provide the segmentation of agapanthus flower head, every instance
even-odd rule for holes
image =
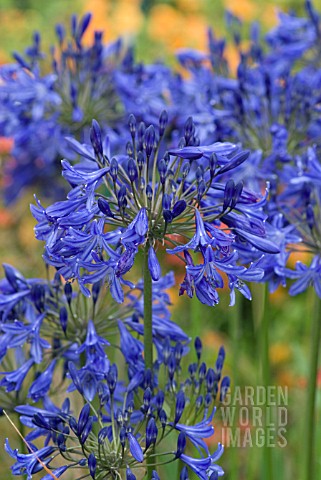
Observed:
[[[11,471],[16,475],[31,474],[44,468],[37,460],[38,456],[51,471],[63,474],[67,470],[78,468],[83,475],[89,475],[93,478],[110,478],[114,475],[123,476],[132,480],[137,468],[144,470],[148,464],[154,465],[151,480],[161,478],[158,466],[180,460],[186,465],[182,470],[181,478],[188,478],[188,471],[193,471],[202,480],[212,478],[213,472],[223,476],[223,469],[216,463],[224,450],[220,443],[216,452],[211,455],[206,441],[214,435],[213,418],[216,410],[215,403],[223,400],[229,385],[228,377],[221,378],[222,362],[225,350],[221,346],[215,369],[215,377],[212,382],[204,381],[204,371],[207,367],[204,363],[200,364],[199,348],[197,347],[195,367],[192,375],[189,368],[186,374],[182,373],[181,359],[176,355],[170,368],[170,362],[159,362],[157,373],[152,377],[149,370],[142,371],[144,382],[139,375],[129,381],[123,379],[115,364],[111,366],[109,373],[100,380],[97,392],[89,401],[86,391],[87,380],[80,377],[80,371],[71,361],[68,366],[70,377],[82,397],[79,403],[83,404],[78,414],[73,413],[71,400],[66,399],[61,407],[57,407],[47,398],[43,398],[43,406],[20,405],[15,409],[21,416],[21,422],[31,429],[25,438],[29,442],[44,437],[45,448],[39,450],[32,444],[32,452],[25,455],[11,449],[8,441],[5,450],[16,460]],[[59,456],[63,464],[59,467],[55,465]],[[188,444],[190,455],[185,452]],[[169,442],[169,436],[174,437]]]
[[[36,33],[33,37],[33,44],[25,50],[24,54],[14,53],[15,64],[4,66],[0,71],[0,102],[1,106],[0,131],[2,135],[12,137],[14,141],[11,153],[13,159],[6,162],[6,199],[9,203],[20,194],[23,187],[36,182],[41,187],[45,176],[51,178],[59,173],[59,161],[64,155],[72,156],[64,137],[71,134],[82,141],[88,138],[92,118],[97,118],[105,131],[109,132],[110,140],[116,148],[119,145],[124,127],[124,115],[129,109],[137,114],[139,118],[155,119],[155,112],[170,102],[165,101],[163,92],[172,80],[171,69],[159,64],[147,66],[135,64],[132,49],[126,49],[120,39],[110,44],[103,44],[103,31],[95,31],[91,43],[87,44],[84,37],[91,21],[91,14],[87,13],[82,18],[72,15],[69,29],[60,24],[56,25],[56,43],[51,49],[48,55],[42,52],[40,35]],[[57,184],[51,192],[49,181],[46,185],[46,194],[59,199]],[[93,144],[97,139],[94,128],[90,134]]]
[[[188,99],[188,107],[198,129],[200,138],[206,142],[210,138],[218,140],[224,139],[234,142],[241,142],[242,146],[252,150],[251,156],[235,172],[235,177],[243,179],[247,188],[263,188],[266,181],[277,181],[281,189],[284,178],[284,169],[290,164],[294,165],[296,155],[305,151],[306,147],[318,141],[320,134],[319,109],[320,97],[320,63],[318,59],[320,52],[320,16],[312,2],[308,1],[305,5],[308,18],[299,18],[292,14],[280,13],[280,25],[264,38],[260,34],[259,26],[255,24],[251,25],[249,47],[244,45],[241,38],[241,21],[231,13],[227,14],[228,27],[239,54],[239,61],[235,77],[222,69],[213,53],[213,37],[209,36],[208,53],[192,51],[178,52],[178,58],[190,74],[181,85],[182,97],[181,101],[184,106],[184,98]],[[224,51],[224,43],[221,49],[217,44],[216,52],[221,59]],[[178,121],[180,125],[185,115],[185,106]],[[304,64],[296,62],[304,59]]]
[[[306,290],[309,286],[313,286],[318,296],[321,297],[320,269],[321,267],[321,235],[320,225],[321,219],[321,210],[320,206],[321,196],[321,176],[320,153],[318,146],[316,145],[312,148],[308,148],[304,155],[298,156],[296,166],[292,168],[285,184],[283,192],[279,196],[279,208],[283,210],[288,224],[287,230],[291,229],[300,239],[300,244],[298,247],[294,241],[289,250],[305,252],[307,258],[306,263],[297,260],[294,271],[285,264],[277,266],[276,273],[281,277],[296,281],[289,288],[290,295],[296,295]]]
[[[105,281],[110,287],[113,298],[122,303],[124,297],[122,285],[133,286],[123,277],[132,267],[140,246],[148,252],[148,267],[153,280],[157,281],[161,273],[156,251],[165,243],[173,248],[166,249],[171,254],[177,254],[185,264],[187,273],[184,289],[192,297],[194,289],[201,302],[213,305],[218,302],[217,288],[222,288],[224,282],[219,270],[240,279],[246,272],[246,267],[237,265],[238,256],[237,249],[238,241],[264,252],[275,253],[279,250],[265,236],[263,205],[265,200],[243,188],[242,182],[235,184],[230,177],[234,169],[246,161],[249,153],[230,143],[216,143],[209,145],[200,145],[192,118],[188,119],[178,148],[166,147],[164,139],[166,115],[163,111],[160,116],[158,125],[137,124],[135,117],[129,117],[130,138],[127,143],[126,154],[112,157],[105,148],[98,123],[93,121],[90,146],[70,138],[69,143],[82,158],[82,162],[75,167],[63,160],[63,175],[72,187],[67,200],[56,203],[45,209],[38,201],[38,206],[32,206],[32,212],[38,222],[36,229],[36,238],[46,241],[45,261],[55,266],[66,279],[78,279],[80,287],[87,296],[90,292],[85,284]],[[203,258],[203,264],[195,267],[191,255],[194,251]],[[263,272],[256,268],[257,278],[262,278]],[[252,210],[255,217],[252,223]]]
[[[122,45],[119,40],[110,45],[103,45],[103,32],[95,31],[92,43],[88,46],[84,43],[83,38],[91,19],[91,14],[86,14],[82,18],[72,17],[69,32],[61,25],[56,26],[57,42],[48,55],[42,52],[40,35],[36,32],[33,37],[33,44],[25,50],[25,55],[14,53],[15,65],[5,67],[0,71],[1,79],[0,93],[2,114],[0,120],[0,130],[3,135],[12,136],[15,142],[11,152],[16,162],[7,162],[7,200],[11,202],[20,192],[21,188],[33,181],[40,175],[53,175],[57,172],[58,158],[63,155],[67,147],[63,137],[68,133],[83,138],[90,125],[93,116],[101,120],[104,115],[105,122],[112,128],[121,117],[123,110],[113,78],[113,70],[122,63]]]
[[[52,74],[47,76],[48,67],[44,62],[48,57],[41,49],[41,37],[37,31],[33,37],[33,45],[25,50],[24,56],[14,52],[13,56],[17,63],[16,69],[12,69],[13,73],[13,79],[18,76],[16,83],[9,84],[9,78],[5,78],[7,82],[1,91],[2,95],[7,94],[9,98],[18,92],[19,82],[29,74],[30,82],[28,92],[20,92],[21,98],[21,114],[25,108],[26,94],[32,107],[33,120],[40,119],[47,110],[49,106],[54,107],[52,100],[60,107],[54,114],[60,116],[61,125],[68,125],[71,132],[75,133],[88,124],[88,115],[99,118],[103,112],[105,120],[112,121],[117,118],[117,98],[115,87],[112,82],[112,72],[115,65],[121,61],[122,44],[120,40],[110,45],[103,45],[103,32],[99,31],[94,32],[92,43],[88,46],[84,43],[83,38],[91,20],[91,14],[87,13],[79,20],[75,14],[71,18],[70,28],[66,30],[64,26],[60,24],[56,25],[57,44],[51,48],[49,56],[51,60]],[[45,97],[45,86],[51,91],[51,96]],[[43,82],[43,90],[39,88]],[[44,98],[39,97],[41,92]],[[34,96],[37,92],[38,97]]]
[[[311,0],[306,0],[304,4],[306,16],[301,18],[292,11],[288,13],[282,11],[278,13],[278,17],[279,23],[267,35],[267,41],[271,47],[271,52],[270,56],[272,61],[279,62],[285,62],[293,63],[297,61],[304,64],[308,63],[320,66],[320,54],[321,26],[320,13],[316,9],[315,3]]]
[[[54,279],[28,279],[10,265],[4,265],[6,278],[0,280],[0,306],[2,313],[0,320],[0,356],[1,366],[0,397],[0,407],[9,411],[29,398],[36,402],[50,394],[51,390],[62,391],[65,387],[68,361],[81,365],[77,377],[84,386],[82,392],[88,400],[92,400],[99,389],[99,382],[109,374],[110,368],[109,353],[111,348],[109,339],[120,334],[120,347],[128,368],[129,380],[144,371],[144,363],[142,339],[144,334],[143,281],[138,281],[136,289],[127,294],[121,306],[106,294],[101,283],[93,284],[91,290],[92,294],[91,298],[84,297],[75,284],[63,283],[59,274],[55,274]],[[174,350],[176,343],[180,342],[185,356],[189,338],[182,329],[171,320],[167,289],[173,285],[173,274],[169,273],[153,284],[152,298],[153,330],[153,341],[158,353],[157,357],[162,362],[164,344],[170,353]],[[54,379],[59,379],[59,389]]]
[[[272,63],[268,53],[256,55],[260,44],[258,39],[253,38],[251,48],[247,51],[241,51],[236,78],[218,76],[216,69],[211,69],[205,61],[197,68],[190,69],[192,77],[183,84],[182,88],[189,97],[190,109],[200,130],[200,138],[207,138],[212,125],[211,135],[218,139],[225,138],[231,141],[240,141],[244,146],[253,150],[261,149],[263,157],[272,156],[273,167],[277,168],[277,162],[287,162],[291,160],[291,156],[309,142],[318,137],[318,107],[320,95],[320,73],[314,64],[292,71],[291,66],[281,55],[278,62]],[[207,93],[207,97],[199,99],[199,83]]]
[[[284,209],[288,221],[295,225],[301,236],[305,248],[313,254],[320,255],[321,247],[320,241],[321,235],[320,228],[321,210],[320,212],[321,184],[321,176],[320,153],[318,145],[314,145],[306,150],[303,155],[297,157],[297,161],[295,167],[290,171],[286,181],[284,191],[280,194],[279,199],[280,208]]]

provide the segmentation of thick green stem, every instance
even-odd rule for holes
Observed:
[[[235,389],[239,387],[239,359],[241,354],[240,335],[241,309],[242,305],[243,297],[239,296],[241,297],[236,299],[236,303],[230,310],[230,316],[229,321],[230,333],[232,341],[232,356],[233,374],[234,386],[233,384],[232,389],[235,393]],[[230,450],[231,465],[230,468],[230,476],[231,480],[238,480],[240,475],[240,470],[239,453],[236,447],[232,447]],[[236,418],[238,418],[238,411],[236,414]],[[232,426],[235,428],[235,425]],[[237,405],[236,408],[238,410]]]
[[[144,265],[143,269],[144,287],[144,352],[145,368],[152,371],[153,367],[153,349],[152,326],[152,280],[148,266],[148,258],[149,244],[147,241],[144,251]],[[150,480],[152,477],[153,467],[149,464],[153,462],[153,460],[149,458],[146,459],[147,473],[147,480]]]
[[[311,480],[316,477],[314,476],[315,472],[315,447],[314,443],[315,437],[316,413],[315,405],[316,403],[316,395],[317,379],[318,363],[321,332],[320,300],[315,292],[314,309],[312,319],[311,339],[310,350],[310,361],[308,379],[308,384],[306,410],[306,433],[305,437],[306,441],[306,453],[304,478],[307,480]]]
[[[144,282],[144,352],[145,368],[153,369],[153,352],[152,329],[152,279],[149,271],[148,264],[148,255],[149,245],[147,241],[144,251],[144,268],[143,272]]]
[[[267,310],[268,307],[266,287],[263,283],[262,288],[262,294],[261,298],[262,306],[262,315],[260,319],[261,328],[261,333],[260,344],[262,351],[262,377],[263,385],[267,388],[270,384],[270,373],[269,350],[269,345],[270,341],[269,336],[269,316]]]
[[[177,480],[180,480],[180,476],[182,468],[184,467],[184,464],[179,458],[176,462],[177,466],[177,470],[176,477]]]
[[[259,346],[261,353],[261,385],[267,389],[270,385],[271,380],[269,354],[269,346],[270,342],[269,335],[269,328],[268,295],[267,285],[263,284],[258,284],[255,289],[255,295],[253,295],[253,299],[254,305],[253,312],[256,317],[254,320],[257,322],[259,335]],[[272,448],[268,444],[269,433],[266,425],[269,405],[266,405],[263,413],[265,434],[265,444],[263,448],[263,480],[273,480]]]
[[[203,315],[207,314],[205,313],[207,312],[202,311],[202,305],[198,299],[194,296],[188,303],[189,311],[190,315],[189,316],[189,320],[188,331],[193,341],[194,341],[197,336],[199,336],[200,332],[199,326],[199,322]]]
[[[269,351],[270,342],[269,333],[269,321],[270,317],[268,311],[268,292],[267,285],[262,284],[262,309],[261,328],[261,337],[262,361],[262,383],[266,389],[270,386],[271,378],[270,366]],[[265,445],[263,451],[263,457],[264,473],[266,480],[273,480],[272,449],[268,444],[269,432],[266,426],[269,406],[266,404],[265,417],[265,426],[266,430],[265,435]]]

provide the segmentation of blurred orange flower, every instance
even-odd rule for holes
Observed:
[[[164,44],[167,49],[172,52],[179,48],[185,48],[189,47],[198,49],[205,50],[207,41],[206,36],[207,23],[202,16],[184,12],[183,13],[174,8],[169,5],[160,4],[153,7],[150,13],[148,24],[148,33],[151,38]]]
[[[225,0],[224,3],[225,8],[230,11],[241,19],[247,21],[252,21],[257,18],[259,12],[263,8],[257,2],[253,2],[253,0]]]
[[[297,261],[299,261],[306,264],[309,264],[312,259],[312,254],[305,251],[304,250],[304,245],[296,245],[296,247],[295,247],[297,251],[291,253],[291,254],[288,261],[288,265],[290,268],[294,268]]]
[[[8,154],[11,150],[13,146],[13,139],[10,138],[0,137],[0,154]]]
[[[292,351],[288,343],[280,342],[271,345],[269,353],[270,360],[272,365],[276,365],[283,364],[289,361],[292,357]]]
[[[1,208],[0,211],[0,223],[2,228],[8,228],[14,225],[15,221],[13,216],[8,210]]]
[[[288,298],[288,293],[287,289],[282,286],[279,286],[274,292],[269,294],[269,299],[273,304],[281,306],[284,301]]]
[[[206,347],[214,351],[218,350],[223,343],[224,345],[225,339],[219,332],[215,332],[211,330],[204,330],[202,333],[202,340],[204,347]]]
[[[85,42],[90,42],[93,36],[93,32],[96,30],[104,30],[104,40],[109,41],[113,40],[119,36],[130,36],[138,32],[143,23],[143,15],[140,8],[140,4],[139,0],[121,0],[114,2],[107,0],[92,0],[89,4],[85,3],[85,8],[83,13],[90,11],[93,15],[91,22],[84,38]]]

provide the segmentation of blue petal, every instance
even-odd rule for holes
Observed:
[[[161,276],[161,268],[154,249],[151,245],[148,252],[148,266],[151,276],[154,281],[158,281]]]
[[[280,252],[279,248],[271,241],[265,238],[259,237],[248,232],[240,229],[239,228],[235,228],[234,230],[240,237],[245,239],[246,240],[252,245],[259,250],[269,253],[275,254]]]
[[[127,436],[128,438],[130,451],[132,455],[138,462],[142,463],[144,459],[144,457],[142,449],[137,440],[135,436],[130,433],[128,433]]]

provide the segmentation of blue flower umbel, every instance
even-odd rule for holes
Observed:
[[[296,295],[306,290],[309,286],[313,286],[317,295],[321,298],[321,284],[320,280],[321,264],[321,210],[320,206],[321,196],[321,166],[319,157],[318,146],[312,148],[308,148],[304,155],[298,156],[296,168],[293,168],[283,191],[279,198],[280,207],[285,211],[285,215],[289,223],[289,228],[292,227],[300,238],[301,243],[299,251],[303,251],[309,254],[310,265],[306,265],[299,261],[295,264],[295,270],[290,269],[284,264],[278,266],[277,271],[279,275],[296,281],[290,286],[289,291],[290,295]],[[296,250],[294,241],[291,249]]]
[[[110,368],[109,353],[114,346],[109,345],[120,335],[119,345],[129,369],[129,379],[141,374],[144,369],[143,346],[142,341],[144,333],[143,282],[139,281],[135,290],[127,293],[122,306],[106,295],[101,283],[94,284],[91,289],[91,298],[84,297],[79,290],[69,283],[63,284],[58,273],[52,280],[26,279],[20,272],[9,265],[4,265],[6,277],[0,281],[0,307],[2,312],[0,320],[0,356],[1,366],[0,395],[0,407],[10,412],[17,405],[29,399],[36,402],[50,395],[52,391],[63,393],[66,388],[67,363],[72,360],[79,368],[79,375],[84,386],[83,394],[90,400],[96,395],[99,383],[108,373]],[[171,320],[168,294],[166,290],[174,284],[173,274],[169,273],[153,284],[152,313],[154,322],[152,336],[160,361],[164,356],[164,347],[170,352],[179,341],[186,355],[189,338],[181,328]]]
[[[121,38],[110,44],[104,44],[102,31],[95,31],[89,45],[83,40],[91,21],[91,14],[87,13],[82,18],[72,15],[69,29],[60,24],[56,24],[56,41],[49,54],[42,52],[42,39],[38,32],[34,33],[32,45],[22,54],[15,52],[13,56],[16,63],[3,66],[0,70],[0,134],[14,139],[14,144],[11,153],[13,159],[5,162],[5,200],[9,203],[15,201],[25,187],[37,185],[41,189],[46,178],[46,195],[50,193],[53,198],[61,198],[62,190],[57,188],[59,173],[59,161],[64,155],[72,156],[65,139],[66,135],[71,135],[82,141],[87,138],[92,118],[96,118],[110,135],[110,141],[116,146],[122,143],[122,136],[127,112],[135,112],[139,118],[157,119],[158,111],[167,105],[164,92],[168,90],[173,78],[172,72],[168,67],[159,64],[147,66],[136,64],[132,49],[125,49]],[[52,189],[53,176],[58,180]]]
[[[30,454],[21,454],[11,448],[7,439],[6,450],[16,460],[11,470],[14,475],[32,474],[43,469],[37,457],[54,473],[62,476],[66,470],[79,469],[84,476],[103,479],[122,478],[135,479],[148,467],[148,480],[159,479],[157,467],[180,460],[186,465],[182,470],[183,478],[188,478],[188,471],[192,471],[202,480],[222,476],[224,472],[217,462],[223,452],[223,446],[219,444],[215,453],[211,454],[205,441],[213,436],[214,428],[212,424],[217,402],[223,400],[229,385],[229,378],[221,376],[225,353],[222,347],[213,368],[201,363],[202,345],[198,337],[195,342],[196,361],[190,364],[186,373],[182,374],[182,349],[178,348],[158,363],[157,371],[145,370],[127,382],[120,379],[116,365],[112,365],[108,373],[101,378],[97,392],[90,400],[86,392],[88,388],[87,381],[72,362],[68,367],[73,384],[82,396],[82,407],[78,416],[72,413],[70,400],[66,399],[60,409],[45,397],[42,408],[23,404],[15,409],[21,415],[21,422],[31,429],[25,439],[29,442],[44,437],[45,447],[39,449],[30,443]],[[55,466],[58,455],[63,459],[63,465]],[[93,337],[92,326],[89,334]]]
[[[125,278],[126,273],[131,269],[140,246],[145,249],[150,276],[156,282],[162,274],[156,251],[165,244],[173,247],[166,250],[170,253],[178,255],[187,267],[190,282],[189,295],[196,291],[198,297],[204,304],[215,305],[218,301],[217,289],[223,287],[223,279],[218,270],[224,271],[231,285],[238,287],[238,280],[246,280],[246,266],[238,265],[238,244],[242,243],[242,251],[247,248],[251,251],[277,253],[279,249],[266,238],[264,225],[265,217],[262,208],[266,199],[244,189],[241,182],[235,184],[232,179],[227,180],[234,169],[246,161],[249,153],[230,143],[216,143],[204,146],[200,145],[192,118],[187,120],[179,148],[163,145],[167,116],[165,111],[160,114],[158,126],[137,123],[133,114],[129,119],[130,136],[126,148],[126,154],[112,157],[105,147],[109,140],[104,141],[98,123],[93,121],[90,136],[92,145],[82,144],[69,137],[69,143],[82,158],[81,162],[75,166],[63,160],[63,175],[72,186],[67,199],[45,208],[38,201],[38,206],[32,206],[32,212],[38,222],[35,230],[37,238],[46,242],[44,259],[47,263],[53,265],[68,280],[77,279],[83,294],[89,295],[88,284],[104,281],[110,288],[113,298],[120,303],[124,300],[123,285],[132,286]],[[191,268],[186,257],[187,252],[202,256],[204,264],[197,275],[191,275]],[[261,279],[264,272],[260,269],[251,267],[251,281]],[[201,293],[208,288],[213,292],[210,296]],[[252,216],[255,229],[251,226]]]
[[[17,64],[3,66],[0,72],[1,84],[0,91],[1,105],[0,128],[2,135],[14,137],[14,144],[12,154],[16,161],[7,163],[6,172],[7,176],[6,201],[11,202],[19,195],[22,188],[42,179],[56,175],[59,167],[59,158],[65,154],[67,146],[64,138],[68,133],[83,138],[93,116],[100,119],[102,114],[111,128],[121,117],[123,111],[113,78],[113,71],[122,61],[122,45],[119,41],[107,46],[103,44],[103,33],[96,31],[91,46],[84,45],[83,38],[91,19],[91,14],[86,14],[82,18],[72,17],[69,33],[61,24],[56,26],[57,41],[49,55],[43,54],[40,35],[37,31],[33,37],[33,44],[27,48],[24,55],[17,53],[12,54]],[[51,188],[48,181],[47,189]]]
[[[320,67],[320,34],[321,30],[320,13],[316,9],[311,0],[306,0],[304,3],[306,17],[300,17],[293,12],[289,13],[283,12],[279,12],[278,17],[279,21],[278,25],[269,32],[267,36],[267,41],[271,48],[271,59],[275,61],[287,61],[293,63],[297,61],[315,65]]]

